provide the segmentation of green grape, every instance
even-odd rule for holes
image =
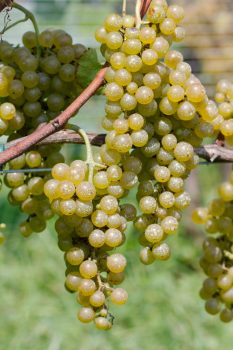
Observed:
[[[123,272],[125,268],[127,263],[126,259],[122,254],[116,253],[109,256],[107,258],[107,266],[110,271],[111,272],[115,273],[119,273]]]
[[[93,309],[89,307],[82,307],[79,311],[77,316],[79,320],[83,323],[88,323],[93,321],[95,317],[95,313]]]
[[[161,260],[168,260],[170,256],[170,250],[169,246],[165,243],[160,243],[162,244],[156,245],[152,248],[152,252],[154,259]]]
[[[128,293],[122,288],[117,288],[113,290],[110,296],[110,300],[113,301],[111,302],[117,305],[121,305],[126,303],[128,299]]]

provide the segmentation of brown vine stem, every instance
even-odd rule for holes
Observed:
[[[229,163],[233,163],[233,149],[228,148],[220,146],[216,144],[209,144],[211,145],[206,145],[195,149],[195,153],[201,158],[204,159],[210,163],[222,162]],[[84,144],[83,138],[73,130],[60,130],[45,138],[37,143],[38,145],[61,144],[65,143],[80,144]],[[106,134],[86,133],[92,146],[100,146],[104,144]],[[12,147],[23,141],[27,137],[9,142],[6,146],[8,147]]]
[[[87,88],[83,91],[81,95],[75,99],[71,105],[57,117],[52,121],[47,124],[42,126],[36,130],[31,134],[27,136],[17,143],[4,151],[0,153],[0,167],[6,163],[10,160],[18,156],[26,151],[39,142],[62,128],[75,113],[83,106],[98,89],[102,85],[104,81],[104,75],[107,68],[102,68],[98,73],[94,79]],[[149,6],[152,0],[142,0],[141,13],[141,17],[144,17]],[[3,3],[6,5],[6,2]],[[7,4],[9,1],[7,0]]]
[[[75,99],[71,105],[57,117],[53,120],[47,124],[37,129],[31,134],[27,136],[17,143],[11,147],[0,153],[0,166],[23,153],[36,144],[50,135],[63,128],[70,118],[83,106],[98,89],[103,83],[104,79],[104,75],[107,68],[102,68],[98,73],[95,78],[85,90]]]

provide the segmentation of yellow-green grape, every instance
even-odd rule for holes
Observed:
[[[35,168],[40,166],[41,164],[42,159],[40,153],[36,151],[31,151],[26,154],[26,158],[25,158],[27,165],[31,168]]]
[[[76,202],[76,206],[75,211],[76,215],[80,216],[81,217],[87,217],[92,214],[93,210],[93,206],[92,201],[82,201],[77,199]]]
[[[60,182],[59,181],[54,179],[49,179],[44,185],[44,192],[47,197],[51,200],[52,200],[59,197],[59,193],[58,190]]]
[[[163,137],[161,141],[162,147],[163,145],[164,150],[169,151],[170,151],[174,150],[177,144],[177,139],[175,135],[171,134],[168,134],[164,136]]]
[[[136,39],[126,39],[123,44],[121,50],[128,55],[136,55],[140,53],[142,48],[142,44],[140,40]]]
[[[60,207],[59,205],[60,212],[64,215],[73,215],[76,211],[76,204],[75,200],[71,199],[67,199],[65,200],[61,200],[60,203]]]
[[[142,62],[147,65],[150,66],[154,65],[158,60],[158,55],[156,51],[152,49],[147,49],[143,51],[141,56],[142,58]]]
[[[213,199],[208,208],[209,215],[210,214],[214,216],[219,216],[223,215],[224,212],[226,208],[225,203],[224,201],[219,198],[215,198],[217,199]]]
[[[93,178],[93,183],[96,188],[100,189],[104,189],[108,187],[109,183],[106,171],[100,171],[96,173]]]
[[[178,108],[177,111],[177,115],[180,120],[186,121],[191,120],[195,117],[196,113],[196,109],[195,108],[190,102],[186,101],[180,103]]]
[[[134,27],[135,28],[126,28],[125,33],[125,38],[130,39],[137,39],[139,38],[139,34],[140,32],[138,28]]]
[[[98,271],[97,266],[95,262],[90,260],[87,260],[82,262],[79,268],[79,271],[82,277],[88,279],[92,278],[96,276]]]
[[[123,15],[123,27],[127,28],[131,28],[135,26],[135,18],[133,16],[129,15],[125,15],[124,17]]]
[[[121,284],[124,280],[125,277],[123,272],[119,273],[108,272],[108,274],[107,279],[109,283],[113,285],[117,285]]]
[[[120,288],[115,288],[110,295],[110,299],[112,302],[113,303],[117,305],[122,305],[126,303],[128,299],[128,293],[124,290],[126,289]]]
[[[109,166],[106,171],[107,172],[107,176],[110,182],[111,181],[116,181],[120,180],[120,179],[122,176],[122,171],[121,167],[120,167],[117,165],[111,165],[113,166]]]
[[[123,38],[121,34],[118,32],[111,32],[106,35],[106,40],[105,42],[108,48],[110,48],[112,50],[116,50],[120,48],[123,42]]]
[[[93,309],[89,307],[82,307],[79,311],[77,316],[79,320],[83,323],[88,323],[93,321],[95,317],[95,313]]]
[[[175,114],[178,106],[178,104],[168,99],[168,97],[163,97],[161,101],[160,102],[159,107],[161,112],[166,115],[171,115]]]
[[[126,59],[125,67],[129,72],[134,73],[139,71],[142,67],[143,63],[142,64],[142,59],[137,55],[128,55]]]
[[[108,15],[104,22],[104,26],[106,30],[110,32],[115,31],[116,31],[120,30],[123,24],[123,20],[122,17],[117,14],[111,14],[109,15]]]
[[[93,212],[91,218],[93,223],[96,227],[101,228],[105,226],[106,226],[108,220],[108,216],[104,211],[100,210],[97,210]]]
[[[208,218],[208,209],[206,208],[196,208],[192,213],[192,219],[194,223],[199,224],[205,224],[207,222]]]
[[[153,90],[159,88],[159,87],[161,84],[161,78],[159,74],[155,73],[148,73],[143,77],[143,81],[144,85],[152,89]]]
[[[155,41],[156,37],[156,32],[154,28],[145,26],[147,27],[142,27],[139,34],[139,38],[141,42],[145,45],[151,44]]]
[[[157,224],[150,224],[146,229],[145,233],[145,237],[147,240],[149,242],[153,244],[158,243],[163,239],[164,234],[163,230],[161,226]]]
[[[104,79],[105,77],[106,82],[110,83],[114,82],[115,75],[115,71],[116,70],[112,69],[112,67],[108,67],[105,73]]]
[[[65,285],[69,291],[75,292],[78,291],[80,284],[82,280],[79,273],[74,271],[72,272],[71,272],[66,276]]]
[[[14,172],[6,174],[5,179],[7,186],[11,187],[11,188],[20,186],[24,184],[24,177],[25,177],[24,173],[15,173]]]
[[[162,6],[157,5],[152,3],[148,10],[147,15],[147,19],[148,17],[149,22],[156,24],[161,23],[164,19],[166,15],[166,9]]]
[[[142,212],[146,214],[153,214],[157,208],[157,202],[155,198],[151,196],[145,196],[140,199],[139,206]]]
[[[143,116],[137,113],[133,113],[135,114],[130,115],[128,119],[128,124],[131,129],[135,131],[138,131],[142,129],[144,125],[144,120]]]
[[[128,129],[129,129],[128,120],[122,118],[122,119],[119,118],[117,119],[113,122],[113,127],[115,131],[119,134],[122,134],[127,133]]]
[[[105,317],[97,316],[99,317],[96,317],[94,321],[95,323],[96,328],[102,330],[107,330],[111,329],[112,325],[110,321]]]
[[[225,118],[223,119],[227,119],[230,118],[233,114],[233,105],[232,107],[231,103],[224,102],[220,104],[218,108],[219,109],[219,113]]]
[[[91,279],[85,278],[81,280],[79,287],[79,291],[83,296],[87,297],[92,295],[96,290],[96,285],[94,281]],[[81,268],[81,265],[80,266]]]
[[[107,196],[102,197],[99,204],[100,209],[104,211],[106,214],[111,215],[115,213],[118,209],[118,202],[116,198],[110,195],[105,195]]]
[[[147,86],[143,86],[139,87],[135,95],[137,102],[144,105],[144,104],[148,104],[153,100],[154,96],[152,89],[151,89]]]
[[[84,258],[85,257],[84,252],[81,248],[77,247],[74,247],[67,251],[65,257],[67,261],[70,265],[78,266],[79,265],[83,262]]]
[[[173,128],[172,123],[169,118],[163,117],[159,117],[161,118],[156,119],[154,124],[154,128],[156,133],[161,136],[164,136],[170,133],[172,129]]]
[[[95,248],[99,248],[103,246],[105,242],[105,235],[103,231],[99,229],[96,229],[92,231],[88,237],[89,244],[93,247]]]
[[[220,320],[225,323],[231,322],[233,318],[233,311],[230,309],[226,308],[222,310],[220,314]]]
[[[84,296],[79,290],[78,293],[76,295],[76,299],[79,304],[84,307],[90,307],[90,303],[89,302],[90,296]]]
[[[153,44],[151,46],[152,49],[157,53],[159,58],[164,58],[167,53],[169,49],[169,43],[164,37],[160,36],[161,37],[157,37]]]
[[[156,166],[156,167],[154,171],[154,176],[155,180],[161,183],[166,183],[170,178],[170,171],[167,167],[163,166]]]
[[[222,124],[221,125],[220,130],[223,135],[227,137],[228,137],[233,135],[233,119],[228,119],[230,120],[224,120]]]
[[[11,103],[7,102],[0,104],[0,118],[2,118],[4,120],[12,120],[16,115],[16,111],[15,106]]]
[[[66,199],[71,199],[75,193],[75,187],[73,183],[69,181],[61,181],[58,186],[58,197],[65,200]]]
[[[137,105],[137,101],[135,97],[127,93],[125,93],[122,98],[121,97],[120,104],[121,106],[124,111],[131,111],[135,109]]]
[[[122,223],[122,219],[120,215],[117,213],[115,214],[109,215],[108,217],[108,221],[107,226],[110,228],[116,228],[120,227]]]
[[[117,84],[123,86],[127,86],[132,80],[132,74],[125,69],[123,68],[121,69],[119,69],[116,71],[114,79]]]
[[[162,244],[156,245],[152,248],[152,254],[154,258],[154,259],[159,260],[168,260],[170,256],[171,255],[169,246],[165,243],[160,243]]]
[[[96,190],[93,184],[87,181],[84,181],[82,182],[76,186],[76,194],[79,198],[81,200],[86,201],[90,201],[94,199],[96,195]]]
[[[135,95],[136,92],[138,88],[138,84],[137,86],[136,82],[131,82],[127,85],[126,89],[129,94],[134,95]]]
[[[205,88],[200,84],[192,84],[187,87],[186,92],[187,97],[190,102],[195,102],[197,103],[203,101],[203,100],[206,96]]]
[[[123,239],[122,232],[115,228],[109,228],[105,233],[105,244],[109,246],[114,248],[118,246],[122,243]]]
[[[118,135],[114,138],[113,142],[113,146],[116,151],[120,153],[127,153],[132,147],[132,140],[130,135],[128,134],[121,134],[123,135]]]
[[[62,181],[62,180],[66,180],[69,176],[70,169],[69,166],[63,163],[58,163],[52,168],[52,172],[51,173],[54,179]]]
[[[152,252],[149,247],[145,247],[141,249],[139,256],[140,260],[144,265],[148,265],[152,264],[155,260],[154,256],[153,256]]]
[[[221,309],[219,300],[215,298],[210,298],[212,299],[207,300],[205,304],[205,308],[208,313],[212,315],[218,314],[220,312],[220,308]]]
[[[16,188],[14,188],[11,192],[11,194],[14,200],[18,202],[22,202],[26,200],[27,199],[29,195],[29,191],[27,185],[24,184]]]
[[[219,186],[218,191],[220,196],[223,201],[228,202],[232,201],[233,199],[233,184],[232,184],[228,182],[224,182]]]
[[[173,36],[173,41],[178,42],[179,42],[183,41],[186,35],[186,31],[184,27],[178,26],[177,28],[176,26]]]
[[[175,207],[178,209],[183,209],[187,208],[190,204],[191,200],[190,194],[186,192],[184,192],[180,194],[175,194]]]
[[[171,85],[177,85],[184,86],[185,84],[186,78],[187,80],[185,73],[181,72],[183,71],[176,70],[174,70],[170,72],[169,77],[169,81]]]
[[[9,83],[8,79],[5,74],[4,75],[1,71],[0,73],[0,97],[5,97],[9,95],[10,91],[8,90],[9,88]]]
[[[103,27],[101,27],[97,29],[95,33],[95,37],[96,41],[100,42],[100,43],[104,44],[106,43],[107,33],[106,29]]]
[[[184,10],[181,6],[177,5],[172,5],[168,7],[167,12],[166,14],[168,18],[171,18],[177,23],[181,22],[184,18]]]
[[[175,21],[171,18],[166,18],[160,23],[159,27],[162,33],[162,34],[169,35],[173,34],[175,30],[176,26],[176,25]]]
[[[174,150],[174,155],[177,160],[181,162],[186,162],[190,160],[194,155],[194,150],[192,146],[189,143],[185,142],[179,142],[176,146]]]
[[[126,55],[122,52],[116,52],[112,54],[110,59],[110,63],[113,69],[123,69],[125,67],[126,59]],[[108,81],[106,78],[106,76],[105,75],[105,79]]]
[[[172,102],[179,102],[183,100],[184,98],[185,91],[184,90],[181,86],[177,85],[172,85],[168,90],[167,95],[168,99]]]
[[[105,296],[103,292],[99,290],[96,291],[91,295],[89,300],[90,304],[94,307],[99,307],[103,305],[104,305],[105,301]]]
[[[169,68],[176,69],[177,65],[182,62],[183,62],[183,56],[180,52],[175,50],[171,50],[170,52],[169,50],[165,56],[164,61],[165,63]]]
[[[178,222],[176,218],[172,216],[166,216],[161,222],[161,226],[165,234],[175,234],[178,228]]]
[[[121,186],[125,189],[127,190],[133,188],[136,184],[137,186],[138,181],[138,177],[137,176],[134,172],[130,171],[125,171],[122,176],[120,182]]]
[[[126,259],[122,254],[116,253],[109,256],[107,258],[107,266],[110,271],[111,272],[115,273],[119,273],[123,272],[125,268],[127,263]]]
[[[121,99],[124,93],[124,91],[122,87],[117,84],[113,82],[108,84],[107,84],[105,88],[105,94],[109,101],[117,101]]]
[[[166,191],[164,192],[162,192],[159,196],[159,202],[162,207],[167,209],[172,207],[175,203],[175,198],[172,192]]]

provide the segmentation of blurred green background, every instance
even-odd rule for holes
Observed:
[[[82,349],[91,350],[202,350],[233,349],[232,325],[223,325],[216,319],[204,313],[203,304],[198,295],[203,276],[198,266],[198,260],[201,253],[201,246],[203,235],[201,228],[194,227],[190,221],[191,208],[184,214],[183,223],[178,235],[170,240],[172,251],[172,258],[167,262],[145,267],[140,264],[138,257],[139,249],[134,231],[129,229],[127,242],[123,250],[128,259],[127,278],[123,285],[129,293],[129,301],[125,307],[112,307],[112,312],[115,316],[115,324],[111,332],[103,333],[89,325],[83,326],[76,319],[77,305],[74,296],[67,293],[63,286],[65,268],[62,253],[58,250],[52,221],[48,225],[47,230],[41,234],[35,234],[27,239],[22,238],[18,231],[18,224],[22,218],[17,209],[10,207],[6,199],[7,189],[2,189],[0,204],[0,221],[7,223],[6,235],[7,240],[0,252],[0,350],[78,350]],[[41,28],[49,27],[65,29],[73,34],[74,41],[84,43],[88,46],[96,46],[94,39],[95,28],[102,22],[106,14],[120,7],[121,2],[117,0],[100,1],[60,0],[20,1],[36,14]],[[187,186],[193,197],[193,206],[207,203],[211,199],[215,197],[217,184],[229,172],[229,166],[203,165],[189,178]],[[80,112],[76,119],[79,125],[90,131],[101,131],[98,125],[103,113],[104,98],[95,96]],[[30,23],[19,26],[5,35],[3,38],[15,43],[19,42],[23,32],[31,28]],[[68,157],[83,153],[83,147],[66,146],[64,151]],[[193,64],[199,75],[205,74],[201,60],[193,58]],[[12,21],[18,18],[18,14],[14,10],[10,15]],[[190,10],[190,1],[183,1],[184,5]],[[217,77],[213,74],[207,79],[212,82]],[[129,200],[134,201],[133,195]]]

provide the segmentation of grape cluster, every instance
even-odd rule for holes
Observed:
[[[151,3],[147,16],[148,22],[137,25],[134,17],[128,16],[122,17],[116,14],[109,15],[106,19],[103,26],[96,31],[96,40],[101,43],[101,50],[105,58],[110,65],[105,76],[106,83],[105,92],[107,100],[105,108],[106,114],[102,122],[103,128],[107,131],[106,144],[101,148],[100,153],[102,162],[109,165],[116,164],[124,169],[128,183],[126,189],[130,189],[139,181],[137,197],[141,214],[134,221],[135,228],[140,232],[139,242],[143,247],[140,254],[140,258],[143,263],[149,264],[156,260],[167,260],[170,255],[170,250],[165,240],[169,235],[174,234],[177,230],[182,210],[190,205],[190,195],[184,189],[184,181],[198,163],[198,158],[194,153],[194,147],[198,147],[202,143],[203,138],[213,135],[215,131],[210,122],[218,115],[217,107],[214,102],[209,100],[201,83],[192,73],[190,65],[184,62],[182,53],[171,49],[172,41],[181,41],[184,36],[184,29],[179,25],[184,16],[184,11],[180,6],[174,5],[168,6],[165,0],[156,0]]]
[[[74,44],[71,36],[63,30],[44,30],[37,38],[35,33],[30,31],[25,33],[22,38],[23,46],[14,47],[9,43],[4,41],[0,42],[0,60],[2,64],[0,71],[0,97],[4,100],[0,107],[0,135],[7,135],[9,141],[28,135],[40,125],[53,119],[73,101],[82,91],[77,78],[78,59],[85,53],[86,49],[82,44]],[[47,220],[53,216],[49,202],[43,192],[43,186],[48,177],[42,169],[51,167],[58,163],[63,162],[64,158],[60,152],[61,146],[54,145],[50,146],[39,146],[9,162],[10,173],[5,176],[5,183],[11,190],[8,197],[11,204],[19,206],[21,210],[29,216],[21,225],[20,230],[24,236],[28,236],[33,232],[40,232],[45,229]],[[32,172],[38,168],[42,168],[41,172]],[[28,169],[24,174],[23,169]]]
[[[230,176],[230,181],[222,183],[218,189],[219,197],[214,199],[207,208],[197,208],[192,214],[193,221],[197,224],[204,224],[208,237],[204,240],[203,247],[203,255],[200,261],[200,265],[207,276],[200,291],[201,298],[205,300],[205,308],[208,313],[212,315],[220,314],[220,319],[224,322],[230,322],[233,318],[233,220],[233,170]]]
[[[224,137],[226,142],[229,146],[233,146],[233,85],[230,81],[223,79],[218,82],[216,88],[215,101],[217,102],[218,106],[219,117],[218,128]]]
[[[125,242],[125,231],[127,227],[127,221],[134,219],[136,210],[132,205],[126,204],[120,206],[117,193],[108,194],[107,189],[113,179],[121,179],[122,171],[120,167],[112,165],[103,170],[97,171],[90,178],[90,172],[86,163],[80,160],[75,160],[69,166],[64,163],[57,163],[52,170],[52,178],[47,181],[44,186],[44,192],[51,202],[52,211],[60,216],[54,225],[58,235],[58,247],[65,252],[64,258],[67,267],[65,285],[68,291],[75,292],[77,301],[82,307],[78,313],[78,319],[85,324],[93,321],[98,329],[106,330],[112,327],[113,318],[108,309],[107,302],[109,298],[112,303],[119,305],[125,304],[128,298],[127,292],[122,288],[112,288],[124,281],[124,271],[127,262],[125,257],[119,253],[108,253]]]

